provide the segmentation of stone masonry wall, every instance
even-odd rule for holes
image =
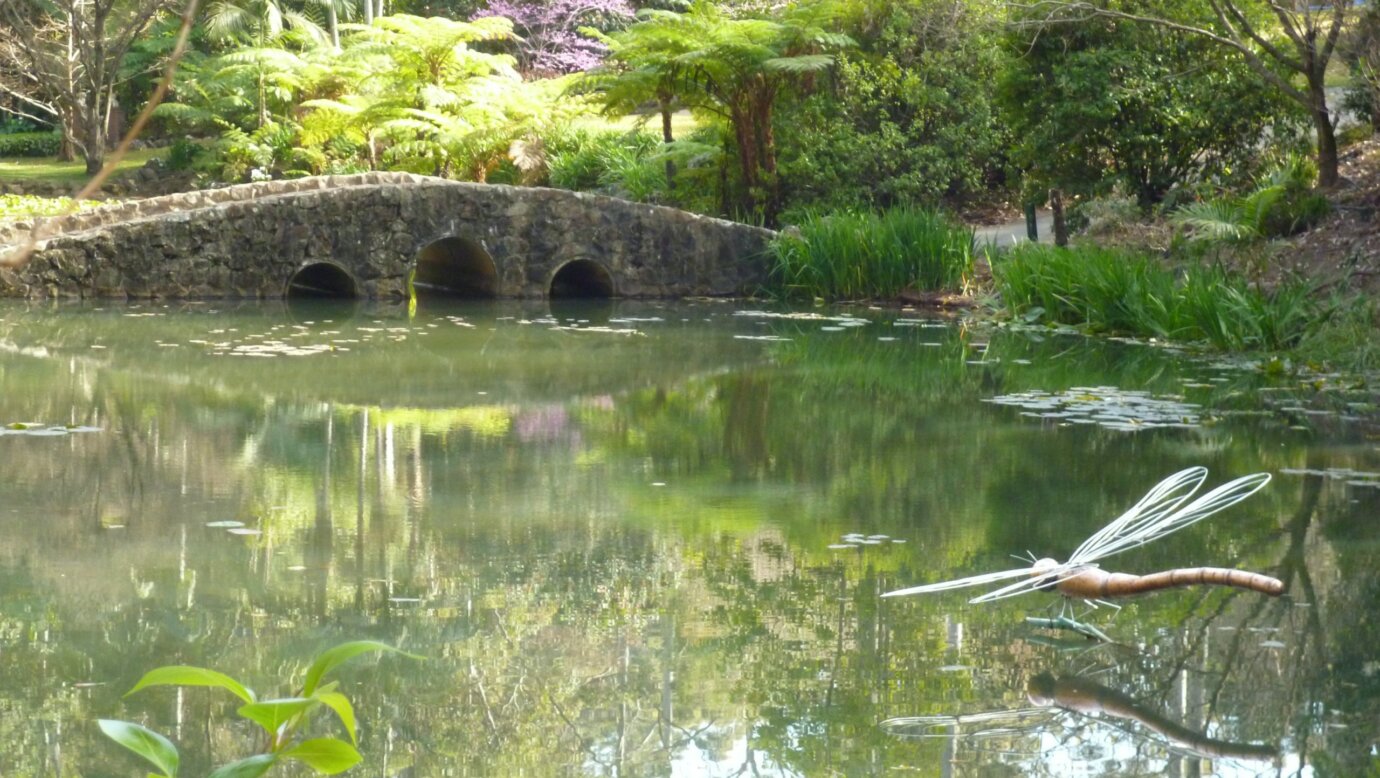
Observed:
[[[0,296],[38,298],[272,298],[284,296],[290,278],[303,267],[320,262],[333,263],[352,275],[363,294],[373,298],[401,296],[419,250],[446,237],[468,238],[481,244],[496,264],[500,296],[531,297],[544,295],[556,270],[573,259],[593,260],[609,271],[619,296],[652,297],[742,294],[764,282],[769,231],[665,208],[568,191],[464,183],[404,174],[373,174],[258,183],[161,197],[97,209],[43,222],[0,224]],[[22,265],[6,264],[6,258],[38,228],[34,251]]]

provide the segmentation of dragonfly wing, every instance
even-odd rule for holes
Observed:
[[[1149,542],[1188,526],[1245,499],[1261,489],[1272,479],[1269,473],[1258,473],[1239,478],[1222,485],[1199,497],[1187,505],[1167,513],[1158,512],[1153,520],[1134,520],[1117,526],[1115,532],[1100,532],[1078,549],[1070,560],[1071,564],[1084,564]]]
[[[1090,552],[1094,549],[1104,546],[1122,536],[1135,533],[1138,529],[1154,523],[1171,514],[1199,488],[1208,475],[1207,469],[1202,467],[1192,467],[1167,477],[1154,487],[1131,508],[1086,540],[1069,558],[1069,563],[1086,562],[1096,559]]]
[[[1070,566],[1066,563],[1038,575],[1031,573],[1029,577],[1025,579],[988,593],[981,595],[970,600],[972,604],[984,603],[1015,596],[1050,585],[1081,572],[1082,568]]]
[[[892,597],[935,592],[995,583],[1013,578],[1030,575],[1032,568],[1023,568],[993,573],[987,573],[939,583],[918,586],[884,593],[882,597]]]

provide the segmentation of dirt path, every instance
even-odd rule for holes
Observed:
[[[975,227],[975,238],[978,245],[992,244],[998,248],[1008,248],[1014,245],[1028,240],[1025,219],[997,225]],[[1052,216],[1048,210],[1037,211],[1036,219],[1039,243],[1051,243],[1053,239]]]

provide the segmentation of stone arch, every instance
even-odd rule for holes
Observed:
[[[288,280],[284,296],[289,299],[319,298],[336,299],[358,299],[361,295],[359,285],[350,273],[338,265],[328,262],[314,262],[300,267]]]
[[[614,297],[616,292],[612,276],[604,266],[596,261],[585,259],[576,259],[568,262],[559,267],[552,275],[548,287],[548,297],[553,298],[568,298],[605,299]]]
[[[499,295],[499,274],[493,259],[480,243],[471,239],[453,236],[434,241],[423,247],[417,255],[413,283],[419,295],[440,295],[463,298],[491,299]]]

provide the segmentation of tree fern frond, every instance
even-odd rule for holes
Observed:
[[[1225,199],[1190,203],[1176,210],[1170,218],[1172,223],[1189,228],[1192,232],[1191,239],[1235,242],[1253,239],[1259,235],[1258,228],[1238,203]]]
[[[835,62],[833,55],[819,54],[813,54],[790,57],[774,58],[764,61],[763,65],[766,70],[795,74],[825,70]]]

